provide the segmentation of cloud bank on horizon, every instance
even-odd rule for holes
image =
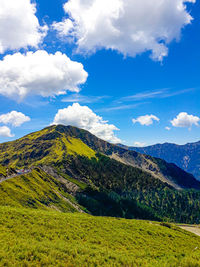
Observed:
[[[115,136],[114,131],[119,130],[116,126],[112,124],[108,124],[108,121],[104,121],[103,118],[95,114],[90,108],[86,106],[82,106],[78,103],[74,103],[73,105],[63,109],[58,110],[57,114],[55,116],[54,120],[52,124],[62,124],[67,126],[70,125],[78,127],[89,131],[93,134],[100,138],[110,142],[117,143],[121,142],[121,140]]]
[[[133,145],[136,147],[144,147],[146,144],[147,143],[135,141]]]
[[[195,3],[195,0],[168,0],[164,1],[156,0],[109,0],[92,0],[86,1],[74,0],[70,0],[63,5],[65,13],[69,16],[60,22],[56,22],[52,25],[55,30],[57,30],[60,36],[68,38],[71,42],[72,38],[76,44],[78,53],[94,53],[98,50],[104,48],[118,51],[125,56],[129,56],[133,57],[144,52],[151,51],[151,57],[155,60],[162,60],[168,53],[168,44],[175,39],[179,40],[181,34],[181,30],[187,25],[191,23],[192,18],[186,7],[186,3]]]

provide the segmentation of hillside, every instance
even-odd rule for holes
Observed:
[[[3,266],[146,266],[150,267],[167,266],[200,266],[200,238],[192,234],[172,225],[147,221],[130,220],[100,217],[95,217],[83,214],[75,214],[26,209],[0,207],[0,241],[1,245],[0,254],[0,265]]]
[[[137,152],[150,155],[153,157],[156,157],[161,158],[167,161],[175,164],[186,171],[193,174],[199,181],[200,179],[200,142],[195,142],[197,143],[189,143],[185,145],[179,145],[167,143],[162,144],[158,144],[141,148],[135,147],[128,147],[129,150],[137,151]]]
[[[6,166],[6,167],[1,165],[0,163],[0,181],[8,176],[14,175],[16,173],[15,169],[11,168],[13,167]]]
[[[124,164],[139,168],[155,177],[156,178],[168,184],[177,189],[184,188],[200,188],[200,183],[196,181],[193,176],[189,174],[172,164],[168,164],[163,160],[158,159],[135,152],[130,151],[111,144],[98,138],[87,131],[75,127],[58,125],[59,126],[50,126],[38,132],[32,133],[16,141],[0,144],[0,164],[7,165],[14,168],[20,168],[26,166],[32,166],[44,164],[53,164],[65,161],[70,156],[79,155],[90,159],[95,158],[95,154],[98,152],[102,153]]]
[[[134,152],[130,152],[101,140],[88,132],[71,126],[52,126],[35,133],[30,134],[18,140],[0,145],[0,163],[7,168],[25,168],[30,170],[31,172],[0,183],[0,204],[15,207],[28,207],[40,209],[56,209],[60,211],[85,211],[94,215],[130,218],[150,219],[160,221],[164,220],[187,223],[200,223],[200,191],[195,189],[199,189],[199,183],[193,177],[172,164],[168,164],[164,161]],[[159,172],[153,169],[151,173],[141,166],[144,162],[160,170]],[[188,190],[176,190],[184,187]]]
[[[78,212],[82,211],[80,206],[76,202],[75,198],[68,193],[66,188],[63,183],[38,168],[36,168],[29,173],[24,175],[20,175],[6,181],[0,182],[0,206],[23,207],[48,210],[53,209],[58,211],[67,212]]]
[[[0,166],[0,179],[2,177],[6,177],[7,176],[7,172],[6,168],[1,165]]]

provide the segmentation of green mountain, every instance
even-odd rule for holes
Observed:
[[[200,141],[193,143],[189,143],[185,145],[178,145],[169,143],[159,144],[154,145],[140,148],[136,147],[124,147],[130,150],[139,152],[140,153],[151,155],[152,157],[156,157],[161,158],[167,161],[175,164],[186,171],[193,174],[194,175],[196,179],[200,180]]]
[[[167,163],[163,160],[127,150],[111,144],[100,139],[88,132],[74,127],[58,125],[48,127],[38,132],[32,133],[16,141],[0,144],[0,164],[8,169],[26,169],[28,173],[0,182],[0,204],[16,207],[27,207],[43,209],[52,209],[62,211],[80,211],[90,213],[94,215],[161,220],[191,223],[200,223],[200,183],[191,175],[172,164]]]
[[[117,161],[133,167],[137,167],[153,176],[177,189],[184,188],[200,188],[200,183],[196,181],[193,176],[176,167],[175,165],[166,163],[165,161],[138,153],[127,150],[111,144],[98,138],[87,131],[75,127],[58,125],[59,126],[54,126],[48,127],[38,132],[32,133],[16,141],[0,144],[0,163],[3,165],[8,165],[14,168],[20,168],[26,166],[32,166],[58,164],[69,159],[71,157],[81,156],[89,159],[96,158],[95,153],[101,153]]]
[[[200,266],[200,238],[166,221],[190,223],[199,223],[200,213],[200,195],[199,184],[192,175],[188,174],[177,167],[162,160],[132,152],[101,140],[88,132],[74,127],[52,126],[35,133],[30,134],[18,140],[0,145],[0,241],[1,245],[0,254],[0,266],[165,266]],[[127,220],[118,217],[128,218],[134,220]],[[145,219],[146,221],[133,219]]]

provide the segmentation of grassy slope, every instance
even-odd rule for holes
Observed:
[[[61,161],[70,155],[79,155],[84,156],[90,158],[95,157],[95,151],[90,148],[79,139],[67,136],[63,133],[57,131],[56,127],[46,128],[42,130],[28,135],[24,137],[13,142],[3,143],[5,144],[0,144],[0,151],[1,149],[0,158],[0,162],[10,166],[14,168],[19,167],[23,167],[27,165],[35,165],[55,163]]]
[[[18,176],[12,179],[0,183],[0,205],[16,207],[26,207],[44,209],[51,209],[49,208],[57,209],[64,212],[72,212],[76,211],[72,206],[61,197],[62,196],[73,201],[73,197],[64,192],[61,184],[55,179],[49,175],[48,175],[39,169],[35,169],[31,173],[24,175]]]
[[[6,168],[1,165],[0,166],[0,176],[3,175],[1,176],[6,176],[7,174]]]
[[[130,220],[98,217],[94,217],[82,214],[68,214],[38,210],[9,208],[7,207],[0,207],[0,265],[5,266],[108,266],[200,266],[200,238],[190,233],[175,227],[169,228],[156,223],[145,221]]]

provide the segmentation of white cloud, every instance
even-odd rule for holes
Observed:
[[[137,147],[144,147],[146,144],[147,143],[141,142],[134,142],[134,146]]]
[[[191,125],[199,126],[199,124],[200,118],[196,116],[192,115],[189,115],[189,114],[185,112],[182,112],[178,114],[177,117],[172,120],[171,123],[174,127],[185,127],[190,129],[193,126]]]
[[[174,39],[179,40],[181,33],[181,29],[186,25],[191,23],[192,18],[186,8],[185,3],[190,2],[195,4],[196,0],[167,0],[163,1],[159,0],[102,0],[70,0],[65,3],[64,9],[68,17],[61,22],[53,23],[53,28],[57,30],[60,36],[66,36],[69,40],[74,39],[78,47],[77,51],[84,53],[93,53],[97,50],[102,48],[116,50],[126,56],[128,55],[133,57],[141,53],[148,51],[152,52],[151,58],[158,60],[162,60],[168,53],[167,45]]]
[[[36,11],[36,7],[35,4],[31,4],[31,0],[0,0],[0,53],[4,53],[7,50],[13,50],[21,48],[25,48],[29,46],[33,47],[37,47],[39,43],[41,43],[43,39],[47,32],[48,27],[46,26],[41,27],[37,18],[35,15]]]
[[[11,134],[11,130],[6,126],[2,126],[1,128],[0,126],[0,136],[5,137],[12,137],[15,135]]]
[[[30,121],[30,118],[22,113],[20,112],[14,111],[12,111],[6,114],[2,114],[0,117],[0,123],[6,124],[10,124],[15,127],[21,126],[24,123]]]
[[[104,121],[103,118],[95,114],[90,108],[86,106],[82,106],[77,103],[74,103],[73,105],[63,109],[58,110],[57,114],[55,116],[53,124],[57,124],[70,125],[84,129],[89,131],[93,134],[100,138],[110,142],[116,143],[121,142],[121,140],[115,136],[114,131],[116,130],[120,130],[115,126],[106,122],[108,121]]]
[[[166,130],[170,131],[172,129],[169,127],[165,127]]]
[[[57,95],[65,93],[67,90],[78,93],[80,85],[86,82],[88,74],[84,69],[82,64],[71,60],[64,54],[57,52],[54,54],[49,54],[43,50],[39,50],[35,52],[29,52],[25,54],[17,53],[5,56],[1,62],[0,60],[0,94],[15,99],[19,98],[21,99],[28,95],[40,95],[45,97]]]
[[[141,116],[136,119],[132,119],[132,121],[134,124],[138,122],[139,123],[142,125],[143,125],[147,126],[152,125],[154,120],[157,121],[161,120],[160,119],[154,115],[144,115],[146,116]]]

